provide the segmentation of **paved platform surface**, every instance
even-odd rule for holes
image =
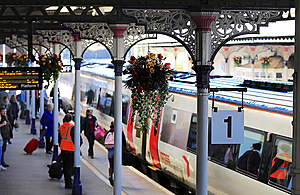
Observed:
[[[2,170],[0,172],[0,195],[57,195],[72,194],[72,189],[64,189],[64,179],[58,180],[53,180],[49,178],[47,165],[51,163],[52,155],[45,153],[45,149],[39,148],[31,155],[27,155],[23,150],[24,147],[32,137],[38,137],[38,135],[30,135],[30,131],[31,125],[25,124],[25,120],[20,119],[20,127],[18,132],[14,131],[14,138],[11,140],[13,144],[9,144],[5,156],[5,162],[10,165],[6,171]],[[113,194],[113,187],[109,184],[108,177],[108,168],[107,151],[101,144],[94,142],[96,143],[94,147],[95,155],[94,159],[90,159],[87,155],[88,143],[85,136],[81,136],[84,138],[84,143],[81,148],[82,153],[81,162],[81,178],[83,195],[106,195]],[[173,194],[137,171],[133,167],[122,166],[122,194],[135,195],[154,195]],[[40,126],[38,118],[36,121],[36,128],[39,132]],[[59,116],[61,122],[62,115]]]

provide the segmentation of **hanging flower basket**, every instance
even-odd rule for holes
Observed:
[[[160,54],[156,55],[151,53],[146,56],[142,56],[137,59],[132,55],[129,62],[130,64],[123,72],[124,75],[128,74],[129,78],[126,82],[125,87],[131,90],[132,94],[131,94],[133,114],[132,118],[136,112],[140,117],[139,121],[142,128],[148,128],[148,120],[152,119],[156,129],[157,129],[161,114],[161,109],[166,103],[170,96],[168,86],[168,80],[174,72],[174,70],[170,69],[170,63],[163,63],[164,57]]]
[[[62,63],[60,55],[54,54],[46,54],[39,56],[39,60],[38,64],[41,66],[42,70],[42,72],[43,80],[47,81],[47,82],[49,86],[52,81],[54,84],[59,77],[59,75],[62,69]]]
[[[30,62],[29,58],[27,54],[19,54],[16,60],[15,65],[17,67],[27,67],[29,66],[29,62]]]
[[[270,57],[263,57],[259,60],[261,63],[262,69],[266,69],[269,68],[270,64],[272,60],[272,58]]]
[[[9,67],[10,67],[15,64],[15,61],[16,63],[18,56],[21,54],[14,52],[10,52],[6,54],[6,62],[8,66]]]
[[[242,62],[242,57],[240,56],[234,56],[233,61],[234,61],[234,65],[235,67],[239,67]]]

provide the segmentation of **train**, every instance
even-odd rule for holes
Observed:
[[[232,195],[251,194],[291,194],[291,188],[292,178],[290,169],[292,162],[292,134],[293,104],[293,82],[259,82],[236,79],[226,76],[211,76],[210,82],[210,88],[247,88],[247,92],[232,91],[228,90],[210,93],[209,100],[208,133],[209,137],[208,156],[208,191],[212,194],[228,194]],[[174,76],[174,80],[169,82],[169,89],[172,96],[163,108],[161,120],[156,134],[150,122],[148,131],[141,133],[137,115],[132,116],[131,99],[131,92],[124,86],[127,77],[123,76],[122,105],[122,118],[123,130],[126,136],[127,148],[137,160],[137,168],[156,181],[172,190],[176,194],[194,194],[196,189],[196,159],[197,119],[196,74],[188,72],[177,72]],[[81,115],[85,117],[85,109],[92,108],[102,128],[109,129],[109,124],[114,118],[114,66],[107,64],[95,64],[82,67],[80,92],[81,104]],[[216,107],[220,110],[238,110],[242,106],[244,113],[244,141],[240,144],[211,144],[211,138],[212,116],[213,108]],[[58,85],[60,89],[64,112],[73,109],[74,95],[74,73],[65,73],[60,76]],[[242,168],[238,159],[256,143],[260,143],[261,147],[258,152],[260,156],[258,167],[254,173]],[[291,156],[287,159],[285,179],[277,180],[271,179],[270,174],[276,155],[280,153],[282,144],[286,146],[286,152]],[[86,95],[89,90],[94,90],[94,99],[92,104],[88,105],[86,101]]]

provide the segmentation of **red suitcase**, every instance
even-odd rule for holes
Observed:
[[[37,138],[32,138],[29,142],[25,147],[24,150],[27,154],[31,154],[37,149],[39,144],[39,140],[35,139]]]
[[[46,128],[41,134],[40,138],[39,139],[39,140],[35,138],[32,138],[25,147],[24,150],[27,154],[31,154],[38,148],[40,140],[42,139],[45,134],[47,130]]]

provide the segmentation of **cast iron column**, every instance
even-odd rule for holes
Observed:
[[[122,107],[122,69],[124,62],[124,37],[123,33],[127,28],[127,26],[121,25],[114,25],[110,26],[112,31],[114,32],[114,57],[112,63],[114,64],[115,70],[115,99],[114,106],[115,110],[114,121],[114,195],[121,195],[122,185],[122,111],[121,113]]]
[[[80,178],[80,128],[81,124],[80,123],[80,83],[81,82],[80,75],[80,69],[82,58],[81,59],[82,47],[82,43],[80,39],[78,34],[73,34],[74,39],[75,43],[75,55],[73,61],[74,59],[75,65],[75,121],[74,144],[75,148],[74,155],[74,180],[72,190],[72,195],[82,195],[82,186]]]
[[[210,61],[211,51],[211,31],[210,27],[211,23],[216,18],[215,13],[210,12],[206,13],[202,12],[200,13],[191,13],[193,20],[197,23],[196,36],[196,53],[195,60],[193,68],[195,71],[197,76],[196,80],[197,92],[197,158],[196,165],[197,163],[196,172],[196,195],[207,195],[208,181],[208,112],[209,78],[209,74],[213,68]]]
[[[292,195],[299,195],[300,193],[300,150],[299,146],[300,140],[300,127],[299,123],[300,107],[300,89],[298,86],[300,82],[299,71],[300,73],[300,46],[299,48],[300,40],[300,6],[300,0],[295,0],[296,6],[296,15],[295,22],[296,26],[295,31],[295,54],[294,63],[295,65],[293,78],[294,82],[294,87],[293,120],[293,139],[292,160],[292,170],[291,168],[292,174]]]
[[[58,123],[58,112],[59,108],[58,95],[58,85],[57,81],[54,83],[53,100],[54,107],[53,112],[53,146],[54,144],[53,153],[53,158],[52,156],[53,161],[56,160],[56,159],[58,155],[58,149],[59,145],[58,140],[58,128],[59,130]],[[58,54],[59,52],[59,44],[57,43],[53,43],[53,53],[56,54],[54,53]]]

